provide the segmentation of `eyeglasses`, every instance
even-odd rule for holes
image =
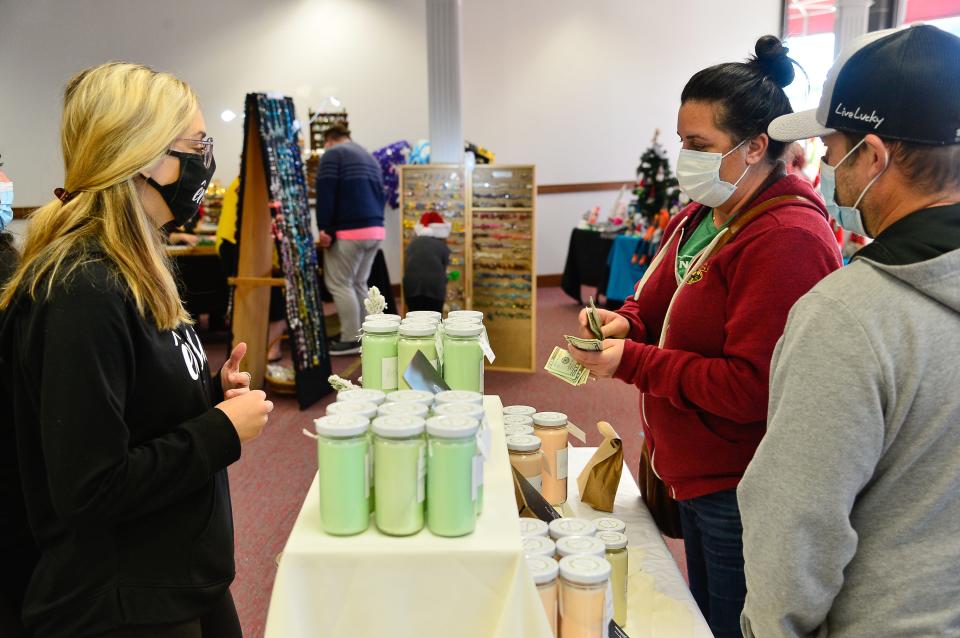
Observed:
[[[208,137],[204,139],[176,138],[176,141],[182,141],[190,144],[194,146],[196,151],[197,146],[202,147],[198,150],[198,154],[202,155],[204,167],[209,168],[213,158],[213,153],[214,141],[212,137]]]

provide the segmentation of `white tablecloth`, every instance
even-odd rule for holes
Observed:
[[[628,468],[624,467],[612,514],[598,511],[580,502],[576,479],[594,452],[596,448],[576,447],[569,450],[569,494],[567,503],[561,508],[563,515],[592,519],[609,516],[623,520],[627,526],[630,565],[628,618],[625,629],[631,638],[712,638],[712,634],[647,509],[640,499],[640,492]]]
[[[281,558],[273,591],[265,634],[267,638],[365,638],[399,637],[422,638],[457,636],[461,638],[547,638],[550,633],[536,589],[528,575],[523,555],[511,473],[503,432],[500,398],[487,396],[484,401],[492,434],[491,456],[486,465],[484,510],[473,535],[455,539],[437,537],[425,530],[411,537],[397,538],[378,533],[372,523],[369,531],[353,537],[332,537],[321,530],[316,478],[311,486]]]

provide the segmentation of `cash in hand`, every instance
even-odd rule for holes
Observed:
[[[589,371],[573,358],[569,352],[559,347],[555,347],[547,363],[544,368],[547,372],[573,386],[579,386],[585,384],[589,377]]]

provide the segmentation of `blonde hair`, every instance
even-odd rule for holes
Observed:
[[[167,73],[160,73],[141,65],[112,62],[87,69],[76,76],[66,85],[61,126],[61,145],[64,162],[64,189],[73,196],[64,204],[57,198],[33,212],[19,266],[0,295],[0,309],[6,309],[21,289],[35,300],[40,293],[48,297],[56,285],[85,263],[105,259],[114,266],[142,317],[151,319],[162,331],[191,320],[182,303],[161,236],[144,209],[134,179],[161,159],[175,139],[189,126],[198,108],[197,97],[187,84]]]

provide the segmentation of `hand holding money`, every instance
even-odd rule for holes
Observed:
[[[581,366],[598,378],[605,378],[612,377],[620,365],[625,346],[625,341],[621,339],[608,339],[602,342],[602,351],[586,351],[571,347],[568,352],[576,364]]]
[[[626,318],[614,312],[593,308],[586,308],[580,312],[579,318],[580,328],[579,337],[585,339],[626,338],[630,330],[630,325]],[[602,336],[598,337],[590,325],[595,320],[598,324]],[[590,319],[591,315],[595,318]]]
[[[555,347],[544,369],[554,376],[571,385],[576,386],[583,385],[588,379],[589,375],[589,371],[574,360],[570,353],[558,347]]]

